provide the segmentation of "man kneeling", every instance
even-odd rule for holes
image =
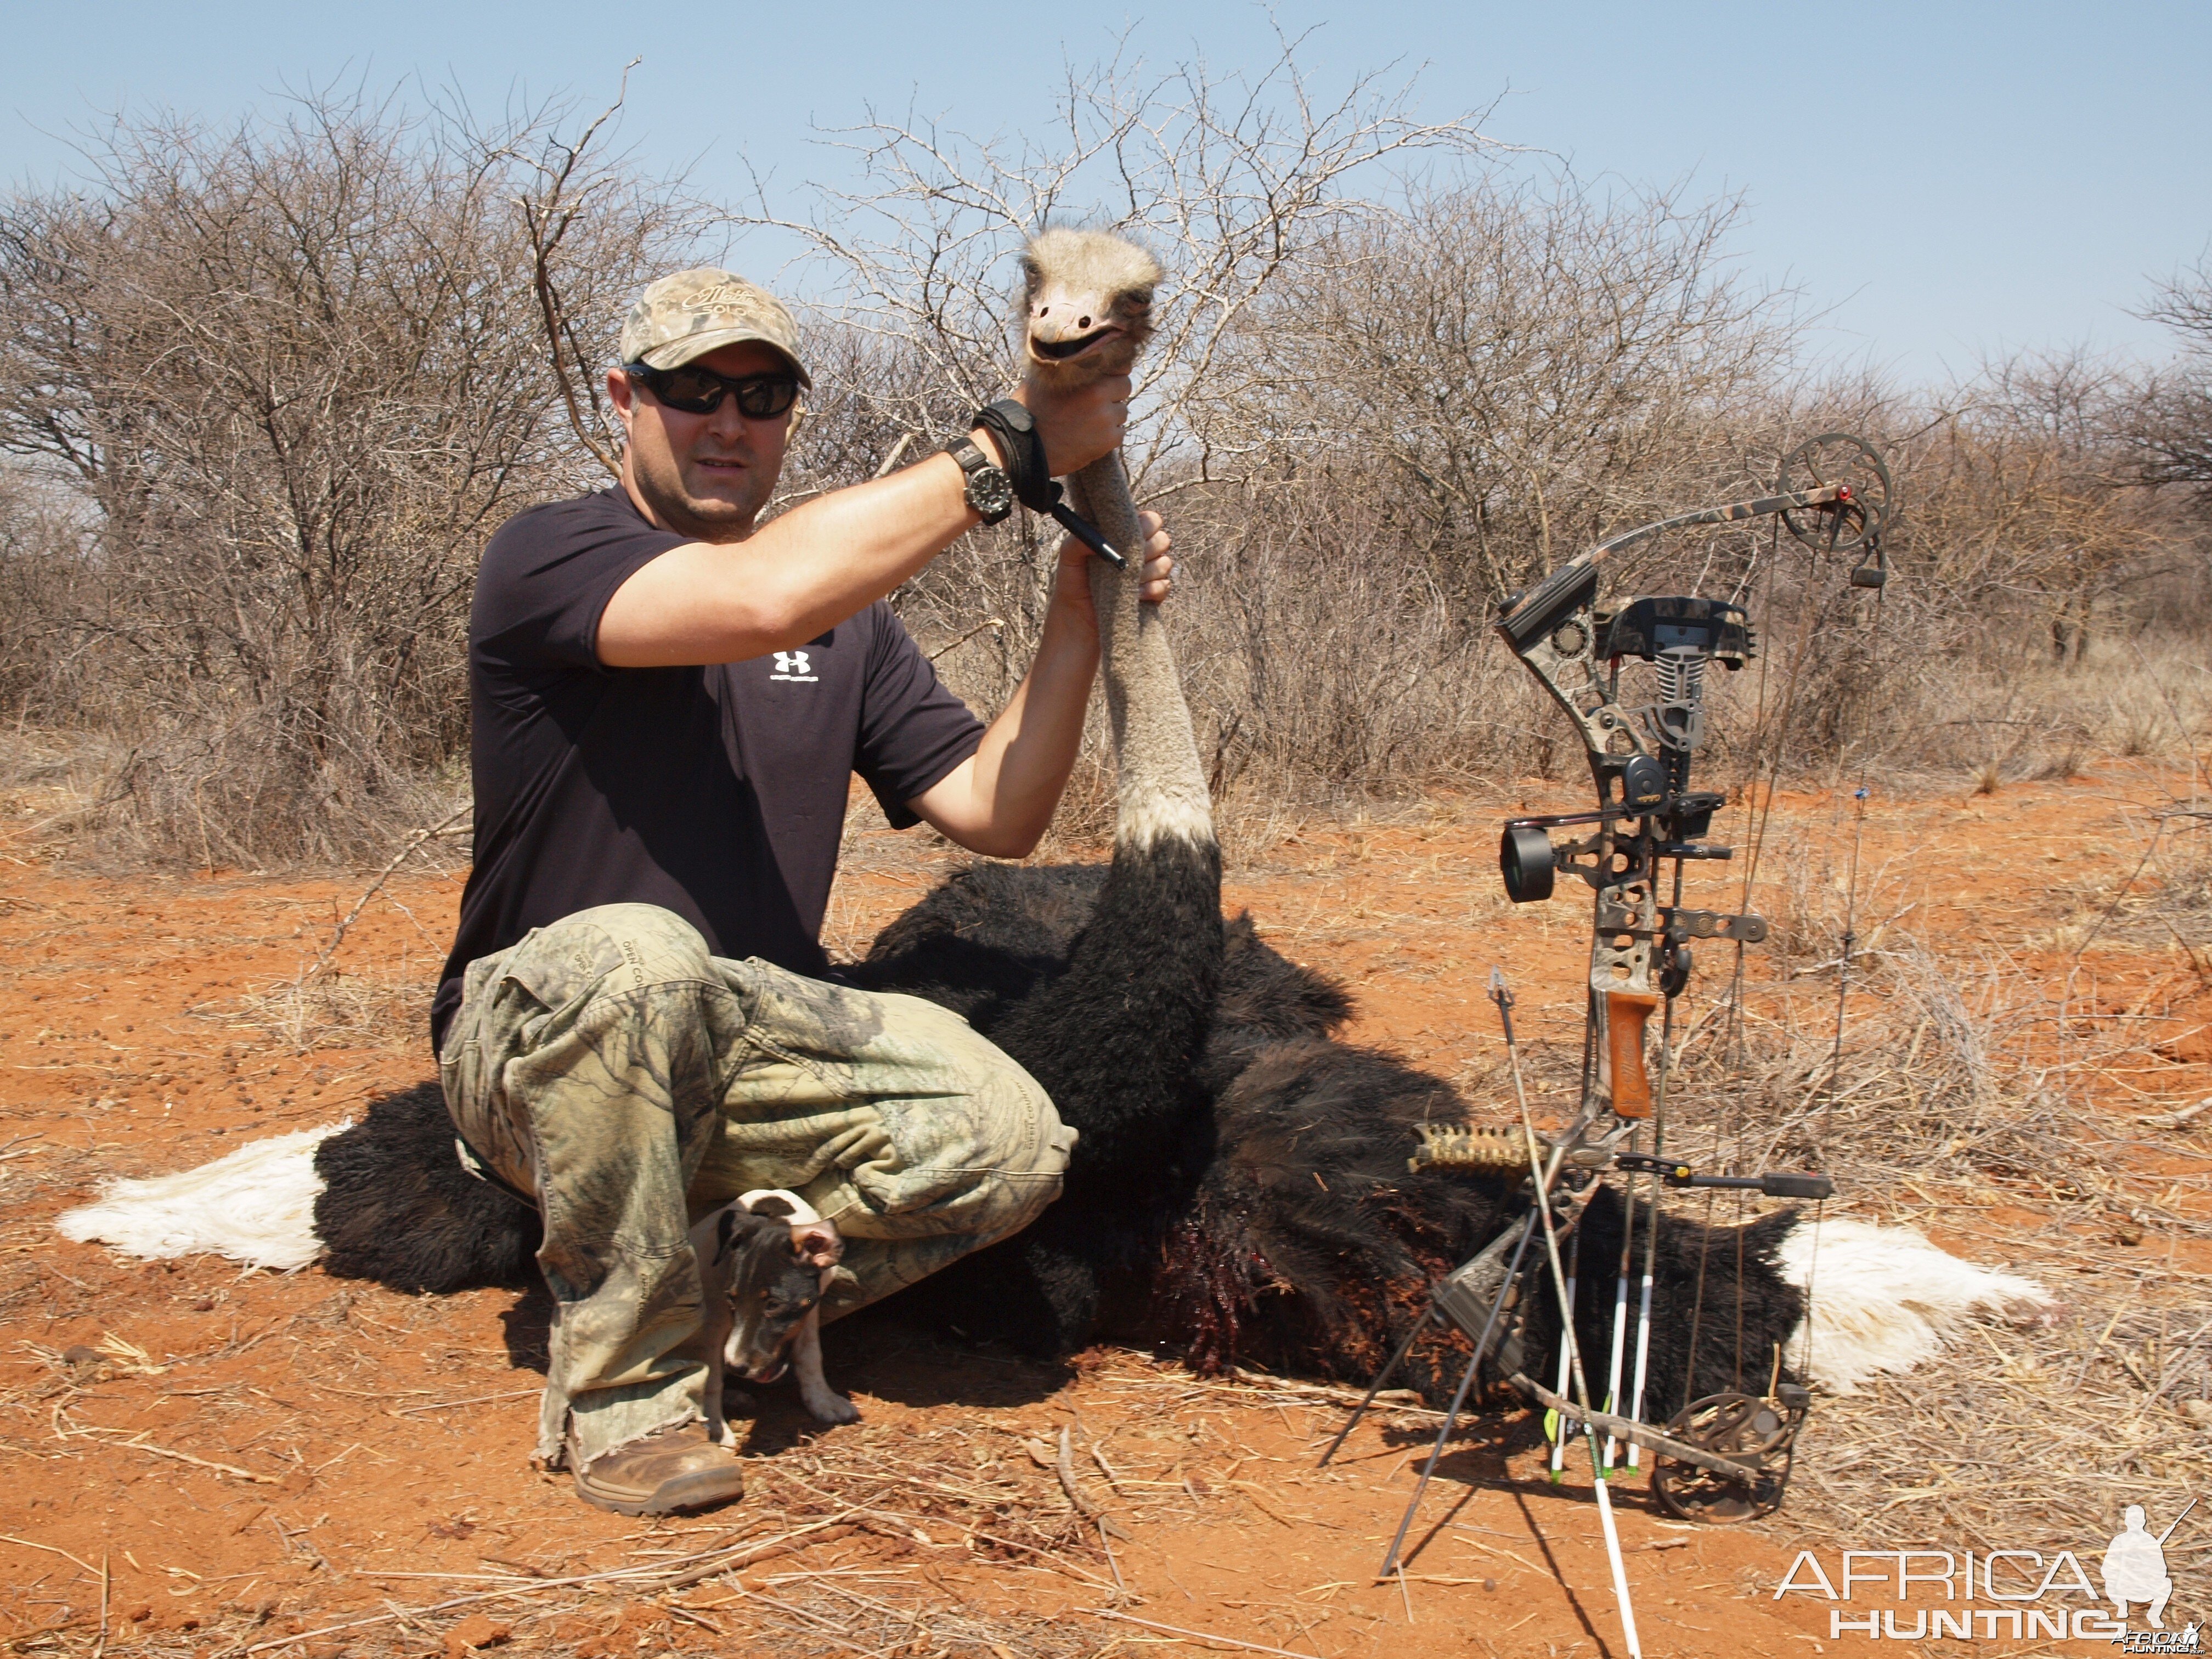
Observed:
[[[897,827],[924,821],[974,852],[1019,857],[1042,836],[1073,768],[1099,647],[1079,545],[1065,546],[1036,660],[988,729],[941,685],[884,597],[976,523],[1004,518],[1008,497],[995,439],[980,428],[901,473],[819,497],[759,528],[807,377],[788,312],[760,289],[706,269],[653,283],[629,315],[608,386],[628,439],[617,488],[521,513],[492,538],[479,573],[470,629],[476,860],[431,1022],[447,1101],[460,1138],[489,1174],[535,1199],[555,1315],[537,1456],[570,1471],[585,1501],[627,1513],[667,1513],[723,1502],[743,1491],[736,1455],[706,1433],[700,1275],[686,1234],[701,1215],[754,1188],[797,1193],[845,1242],[822,1309],[827,1318],[856,1309],[1028,1224],[1056,1194],[1073,1139],[1035,1081],[954,1014],[923,1001],[829,984],[817,934],[834,876],[849,776],[858,771]],[[1119,444],[1130,382],[1113,376],[1070,393],[1023,387],[1054,474],[1073,472]],[[1168,538],[1150,520],[1144,598],[1169,592]]]

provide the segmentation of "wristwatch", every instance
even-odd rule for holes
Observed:
[[[967,433],[959,433],[942,444],[942,451],[956,459],[965,475],[964,501],[987,524],[996,525],[1011,514],[1015,498],[1006,471],[991,461]]]

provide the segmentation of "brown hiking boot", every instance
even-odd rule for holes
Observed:
[[[577,1467],[573,1477],[577,1495],[592,1506],[626,1516],[661,1515],[696,1510],[738,1498],[744,1491],[741,1467],[732,1449],[712,1443],[703,1425],[666,1430],[599,1456],[587,1468]]]

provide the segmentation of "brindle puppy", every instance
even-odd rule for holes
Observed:
[[[794,1366],[802,1401],[811,1414],[826,1422],[851,1422],[860,1415],[851,1401],[828,1388],[820,1350],[818,1304],[843,1249],[836,1229],[794,1194],[776,1188],[750,1192],[702,1219],[690,1234],[705,1291],[704,1346],[710,1370],[705,1402],[709,1431],[720,1444],[732,1443],[723,1400],[726,1375],[759,1383],[771,1382]]]

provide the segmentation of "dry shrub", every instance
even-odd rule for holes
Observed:
[[[563,415],[548,358],[529,206],[547,192],[541,159],[559,160],[551,114],[483,133],[452,115],[325,97],[225,132],[179,122],[118,122],[93,143],[88,186],[17,196],[0,216],[0,446],[33,462],[0,501],[0,525],[25,525],[20,496],[68,491],[65,523],[44,509],[34,641],[0,635],[0,667],[24,711],[113,737],[121,753],[92,801],[87,823],[100,836],[163,860],[238,864],[362,857],[453,787],[444,774],[466,746],[462,641],[476,557],[484,538],[515,508],[590,481],[599,468]],[[618,169],[566,185],[586,209],[545,272],[593,344],[673,236],[675,200]],[[3,537],[0,585],[31,580]]]
[[[2118,426],[2139,477],[2145,483],[2185,489],[2200,516],[2212,505],[2212,258],[2153,284],[2151,295],[2138,314],[2165,325],[2179,349],[2175,362],[2142,378],[2132,388]]]
[[[95,786],[95,762],[88,756],[88,745],[73,735],[27,724],[12,730],[0,730],[0,811],[27,843],[33,843],[58,826],[74,823],[81,817],[90,789]]]
[[[807,348],[820,371],[779,501],[784,507],[917,456],[1017,373],[1010,254],[1040,224],[1088,221],[1147,240],[1168,267],[1127,453],[1140,491],[1170,514],[1184,559],[1181,656],[1218,794],[1267,812],[1581,767],[1489,628],[1500,598],[1597,539],[1674,509],[1765,492],[1800,441],[1833,428],[1862,432],[1888,458],[1900,489],[1881,601],[1845,585],[1845,567],[1753,524],[1651,541],[1615,560],[1611,592],[1698,591],[1747,602],[1765,641],[1762,663],[1717,693],[1706,772],[1726,783],[1881,777],[1996,791],[2024,776],[2073,775],[2101,752],[2162,757],[2193,744],[2205,715],[2203,628],[2212,584],[2184,491],[2203,363],[2145,381],[2075,354],[2019,354],[1958,385],[1905,391],[1864,376],[1805,377],[1795,302],[1733,273],[1739,205],[1494,169],[1476,116],[1419,120],[1409,94],[1362,76],[1324,97],[1292,47],[1255,85],[1123,62],[1069,80],[1051,139],[984,143],[876,120],[853,131],[860,184],[725,221],[797,228],[816,252]],[[466,744],[463,630],[481,543],[516,507],[599,482],[612,447],[593,385],[629,295],[690,249],[682,197],[542,113],[487,133],[450,114],[325,98],[229,132],[123,120],[94,145],[87,187],[17,194],[0,215],[0,447],[22,463],[0,477],[0,708],[19,721],[85,733],[73,830],[141,857],[222,865],[373,857],[458,793]],[[1038,640],[1057,538],[1024,514],[963,539],[896,596],[903,617],[979,709],[1000,707]],[[1095,724],[1062,836],[1082,842],[1103,828],[1105,750]],[[2177,278],[2158,313],[2195,341],[2201,287]]]
[[[2050,655],[2061,661],[2081,657],[2098,616],[2130,578],[2141,579],[2167,549],[2154,498],[2130,485],[2127,453],[2114,431],[2122,386],[2116,374],[2078,353],[2023,354],[1990,365],[1971,388],[1972,402],[1922,434],[1910,448],[1914,477],[1913,546],[1922,551],[1918,579],[1961,624],[1995,610],[2042,632]]]
[[[1601,537],[1742,483],[1745,441],[1762,443],[1766,404],[1796,343],[1784,298],[1754,289],[1731,271],[1724,254],[1740,210],[1730,200],[1689,207],[1666,195],[1599,195],[1567,175],[1539,182],[1494,174],[1416,193],[1401,208],[1375,208],[1335,224],[1241,319],[1224,347],[1224,368],[1194,398],[1190,422],[1209,471],[1246,478],[1295,474],[1314,487],[1316,507],[1350,507],[1479,622],[1495,603]]]
[[[15,715],[18,725],[52,726],[64,720],[74,701],[85,694],[81,662],[70,660],[66,619],[84,602],[81,586],[92,541],[92,526],[81,502],[53,481],[14,469],[0,470],[0,708]]]

